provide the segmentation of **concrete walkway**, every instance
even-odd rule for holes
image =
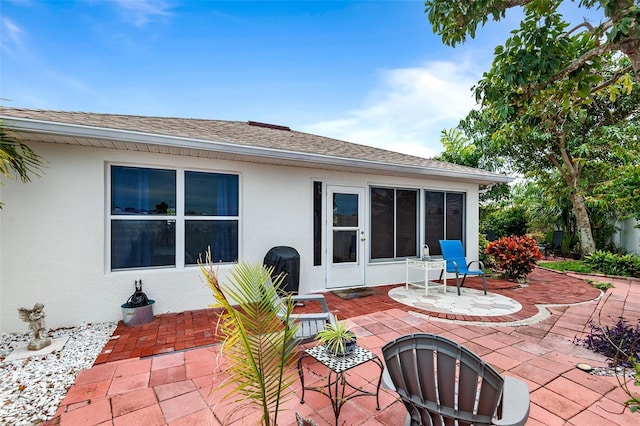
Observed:
[[[538,322],[520,326],[508,325],[524,319],[522,315],[497,321],[492,317],[443,318],[438,314],[415,310],[393,301],[385,294],[340,302],[329,292],[327,298],[330,309],[337,308],[340,319],[348,317],[358,336],[358,344],[380,355],[383,344],[401,335],[418,332],[438,333],[464,344],[504,374],[521,378],[529,384],[531,403],[528,425],[638,425],[640,414],[632,414],[622,405],[628,398],[619,386],[618,378],[593,376],[575,368],[577,363],[586,362],[595,367],[606,367],[606,359],[572,343],[574,337],[583,337],[590,329],[589,320],[599,320],[604,325],[612,325],[622,316],[633,325],[640,317],[640,282],[626,279],[594,278],[615,284],[603,297],[594,300],[589,286],[575,276],[544,272],[546,283],[527,295],[526,289],[511,289],[510,295],[521,303],[528,319],[546,309],[552,314]],[[219,425],[234,405],[221,399],[220,383],[226,379],[219,366],[218,345],[103,363],[81,372],[49,425]],[[376,410],[374,397],[363,397],[347,402],[340,415],[339,425],[402,425],[407,411],[393,393],[380,390],[381,411]],[[334,424],[335,419],[327,398],[314,392],[306,392],[304,405],[299,403],[300,383],[295,381],[293,398],[287,402],[278,420],[279,426],[295,425],[295,411],[315,420],[320,426]],[[379,369],[372,362],[349,371],[349,380],[366,387],[376,382]],[[327,373],[313,364],[306,364],[305,371],[306,380],[321,381]],[[232,424],[243,425],[259,424],[255,413],[243,411]],[[346,316],[347,302],[370,307],[367,313],[353,311],[356,316]],[[628,378],[632,391],[640,391]],[[536,305],[541,303],[552,305],[542,309]],[[536,292],[545,299],[532,299]]]

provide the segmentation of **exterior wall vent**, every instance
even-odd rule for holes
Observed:
[[[248,121],[247,124],[252,126],[261,127],[279,130],[287,131],[291,131],[290,127],[272,124],[253,121]]]

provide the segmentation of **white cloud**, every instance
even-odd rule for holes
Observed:
[[[8,54],[13,54],[12,46],[22,49],[23,30],[16,24],[11,20],[7,18],[1,18],[0,23],[2,26],[2,33],[6,34],[6,38],[2,37],[0,40],[0,48]]]
[[[362,108],[345,112],[344,117],[303,126],[305,131],[361,144],[373,146],[425,157],[431,157],[441,152],[440,133],[443,129],[454,127],[476,105],[470,88],[481,78],[481,73],[467,61],[460,63],[448,61],[433,61],[416,68],[406,68],[383,71],[378,85],[363,102]]]
[[[140,27],[158,18],[163,18],[170,15],[169,10],[171,7],[168,2],[161,0],[116,0],[115,3],[127,14],[126,19],[133,21],[136,26]]]

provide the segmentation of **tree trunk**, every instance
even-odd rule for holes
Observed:
[[[631,39],[626,41],[621,44],[620,50],[627,55],[627,57],[631,60],[632,66],[635,72],[636,80],[640,80],[640,40],[636,39],[636,40]]]
[[[584,196],[579,193],[573,192],[571,196],[572,200],[573,210],[575,216],[578,236],[581,247],[581,251],[583,256],[591,254],[595,251],[595,244],[592,233],[590,221],[586,207]]]
[[[640,22],[635,18],[635,22],[630,25],[625,35],[621,36],[619,48],[630,60],[637,80],[640,80]],[[634,6],[634,0],[615,0],[609,5],[611,17],[614,24],[620,26],[622,19],[630,19],[630,12]],[[637,7],[637,2],[635,6]]]
[[[580,180],[581,170],[580,163],[572,158],[566,148],[566,138],[564,134],[560,133],[557,140],[557,144],[560,154],[561,163],[556,159],[550,158],[564,178],[569,189],[572,203],[572,209],[575,215],[577,232],[581,248],[581,252],[583,256],[589,255],[595,251],[595,244],[591,229],[591,225],[586,206],[584,196],[580,190],[578,184]]]

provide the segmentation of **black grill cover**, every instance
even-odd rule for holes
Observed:
[[[299,288],[300,266],[300,256],[295,248],[284,246],[278,246],[270,249],[267,253],[264,259],[264,265],[268,267],[273,267],[272,277],[274,278],[282,273],[285,274],[282,285],[282,290],[294,294],[298,293]]]

